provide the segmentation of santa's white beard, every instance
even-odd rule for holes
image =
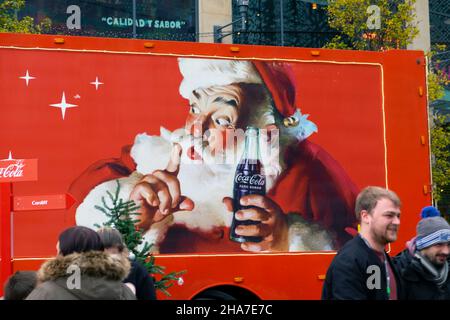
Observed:
[[[208,148],[204,149],[202,153],[203,161],[193,161],[187,156],[187,151],[192,145],[192,137],[185,135],[185,129],[177,130],[173,133],[161,127],[161,136],[151,136],[144,133],[136,136],[135,141],[130,153],[137,166],[135,171],[130,176],[118,179],[120,186],[119,199],[128,200],[135,185],[141,180],[144,175],[150,174],[156,170],[164,170],[168,164],[174,142],[180,144],[182,148],[181,161],[178,176],[182,195],[188,197],[193,201],[195,206],[192,211],[177,211],[163,220],[153,224],[144,234],[144,241],[155,245],[152,249],[155,253],[159,250],[159,246],[164,239],[169,228],[173,225],[182,225],[189,229],[206,233],[218,227],[230,227],[232,219],[232,213],[226,210],[222,200],[226,197],[232,197],[234,177],[239,158],[243,151],[244,145],[243,141],[235,148],[236,156],[228,152],[228,156],[234,157],[237,161],[226,164],[221,164],[216,154],[216,158],[210,153]],[[115,193],[117,186],[116,179],[99,184],[91,191],[77,209],[76,214],[76,224],[95,229],[107,222],[108,218],[94,207],[102,203],[102,197],[108,200],[107,192]],[[277,156],[269,159],[262,159],[263,164],[268,168],[272,168],[271,175],[266,175],[266,190],[270,190],[278,175],[273,173],[281,171],[277,161]]]
[[[172,144],[176,142],[182,146],[181,161],[178,176],[182,195],[188,197],[193,200],[195,207],[192,211],[178,211],[173,214],[173,223],[183,225],[190,229],[197,229],[207,232],[216,227],[231,226],[232,214],[227,211],[223,203],[223,197],[232,197],[234,176],[240,156],[243,152],[244,146],[243,140],[235,147],[234,152],[229,150],[213,155],[209,148],[197,149],[201,151],[202,160],[191,160],[186,152],[192,145],[193,137],[186,135],[184,129],[176,130],[172,133],[161,127],[161,136],[150,136],[146,134],[138,134],[130,154],[137,165],[136,171],[144,175],[149,174],[156,170],[165,169],[170,157]],[[262,159],[263,165],[270,169],[270,175],[266,175],[266,191],[271,189],[281,169],[277,161],[279,156],[273,156],[276,152],[271,152],[272,157]],[[229,161],[233,158],[237,161]]]
[[[137,248],[141,250],[145,242],[153,244],[152,251],[159,252],[159,246],[164,240],[170,227],[176,224],[184,226],[193,231],[207,233],[218,227],[230,226],[232,218],[232,213],[227,211],[223,203],[223,197],[232,197],[234,177],[238,162],[227,164],[216,163],[209,160],[216,159],[205,149],[202,155],[205,161],[198,161],[192,162],[185,151],[192,145],[190,137],[184,134],[184,129],[178,131],[174,134],[162,128],[160,136],[150,136],[146,134],[138,134],[131,150],[131,155],[137,166],[136,170],[130,176],[118,179],[121,186],[119,198],[127,201],[136,184],[147,174],[151,174],[155,170],[164,170],[168,164],[174,142],[179,143],[182,147],[181,161],[178,176],[182,195],[189,197],[195,204],[193,211],[178,211],[159,222],[152,224],[149,230],[144,232],[144,243]],[[289,231],[290,251],[317,250],[330,250],[332,246],[332,238],[327,232],[317,225],[309,223],[297,214],[287,215],[294,219],[290,224]],[[115,193],[117,186],[116,180],[111,180],[96,186],[88,195],[76,210],[76,224],[96,229],[96,225],[103,225],[108,219],[104,214],[94,207],[102,203],[102,196],[108,201],[107,192]],[[280,141],[279,150],[271,153],[263,152],[262,161],[266,169],[270,174],[266,176],[266,191],[270,190],[273,186],[283,167],[283,160],[278,161],[278,156],[284,154],[285,147],[291,143],[291,139],[283,140],[287,142]],[[243,142],[235,149],[240,158],[244,147]]]

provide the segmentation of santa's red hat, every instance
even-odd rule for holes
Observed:
[[[184,58],[179,58],[179,67],[183,77],[179,90],[181,95],[188,99],[193,90],[215,86],[219,86],[228,85],[234,83],[254,83],[259,84],[264,83],[271,95],[275,108],[281,116],[284,127],[294,129],[296,128],[296,134],[300,140],[305,138],[318,129],[313,123],[306,119],[308,115],[302,115],[297,107],[296,96],[296,83],[294,73],[291,64],[283,62],[212,59]],[[304,125],[302,128],[302,121]]]
[[[294,116],[297,110],[296,97],[296,90],[295,79],[291,65],[283,62],[276,62],[254,61],[253,63],[260,75],[264,80],[265,85],[271,94],[273,100],[276,108],[281,115],[286,118]]]
[[[178,58],[180,71],[183,76],[183,79],[180,85],[179,92],[184,98],[188,99],[193,91],[197,89],[215,86],[223,86],[235,83],[255,83],[260,84],[262,81],[252,63],[248,61],[233,60],[213,59]]]

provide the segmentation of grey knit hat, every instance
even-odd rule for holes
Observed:
[[[416,246],[417,250],[421,250],[436,244],[450,242],[450,226],[446,220],[442,217],[437,209],[433,207],[425,207],[422,211],[422,218],[419,222],[417,226],[417,231]]]

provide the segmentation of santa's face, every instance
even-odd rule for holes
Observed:
[[[202,146],[208,148],[208,152],[213,156],[223,152],[233,146],[227,145],[227,141],[233,141],[230,136],[234,134],[234,130],[238,122],[242,92],[238,85],[227,85],[229,86],[212,87],[204,89],[198,89],[193,91],[189,99],[190,107],[190,111],[185,124],[186,133],[198,139],[202,139]],[[202,156],[197,154],[195,157],[199,158]],[[194,154],[190,154],[192,159]]]
[[[260,145],[261,157],[268,174],[276,176],[281,170],[279,160],[280,150],[278,129],[273,123],[273,119],[270,115],[271,105],[269,96],[263,86],[252,84],[233,84],[224,86],[217,86],[197,89],[192,92],[189,100],[190,106],[190,111],[186,121],[184,138],[179,141],[184,151],[182,157],[196,163],[237,165],[243,152],[245,137],[245,130],[247,126],[251,126],[262,129],[260,133]]]

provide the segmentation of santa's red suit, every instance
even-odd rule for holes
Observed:
[[[267,194],[271,198],[278,204],[287,216],[290,235],[289,251],[295,251],[295,236],[301,237],[303,231],[295,227],[302,221],[296,221],[296,217],[302,217],[305,221],[315,222],[335,236],[333,249],[339,249],[351,236],[346,230],[354,230],[357,224],[354,212],[354,205],[358,190],[341,166],[321,147],[307,140],[299,119],[289,119],[296,115],[301,116],[295,105],[295,83],[289,64],[255,61],[251,63],[268,89],[278,112],[287,120],[286,126],[298,125],[298,140],[289,145],[282,156],[285,166],[283,171]],[[179,225],[174,225],[169,230],[159,248],[160,253],[221,252],[241,252],[240,244],[229,240],[227,227],[218,227],[210,232],[198,232]],[[130,155],[131,146],[125,146],[120,157],[98,161],[85,170],[70,186],[69,193],[78,201],[72,210],[76,209],[94,187],[103,182],[128,176],[136,170],[136,163]],[[189,75],[180,62],[180,68],[185,78],[180,88],[180,93],[185,97],[192,88],[207,87],[208,83],[195,83],[190,85],[185,81]],[[238,82],[246,82],[242,76],[238,79],[228,79],[227,83]],[[196,82],[202,80],[197,71]],[[200,59],[192,59],[197,65]],[[231,77],[240,77],[234,73]],[[248,81],[254,81],[254,77]],[[226,82],[218,84],[226,85]]]
[[[287,166],[272,189],[268,192],[268,196],[278,203],[285,213],[297,213],[309,221],[317,222],[326,229],[336,233],[337,248],[352,237],[344,230],[349,227],[354,229],[356,222],[354,207],[355,200],[358,190],[337,162],[323,149],[310,141],[304,140],[296,145],[292,145],[286,149],[284,158]],[[227,228],[217,229],[210,233],[200,233],[192,232],[183,227],[174,227],[169,230],[165,240],[161,245],[160,252],[215,252],[240,251],[240,244],[229,241]],[[123,147],[121,158],[108,159],[97,162],[92,165],[75,180],[70,187],[69,191],[80,203],[94,187],[103,182],[127,176],[134,172],[136,167],[129,153],[131,146]]]

